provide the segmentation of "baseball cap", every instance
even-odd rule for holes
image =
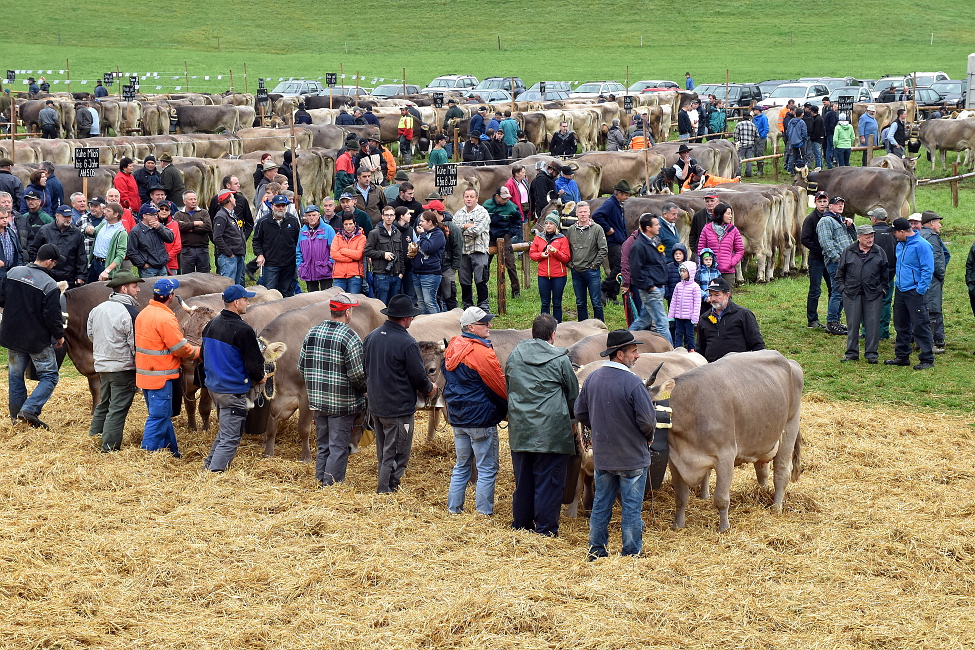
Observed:
[[[286,205],[290,202],[287,196],[282,194],[278,194],[273,197],[271,201],[271,205],[282,205],[282,204]]]
[[[566,165],[562,166],[561,166],[559,171],[563,174],[568,175],[572,175],[576,172],[575,171],[571,166]]]
[[[167,277],[165,278],[160,278],[155,281],[153,289],[153,293],[162,297],[170,296],[180,285],[179,281],[174,278]]]
[[[511,196],[510,190],[505,186],[502,186],[498,191],[497,193],[500,197],[505,198],[510,198]]]
[[[913,213],[908,217],[908,221],[921,221],[922,217],[921,213],[915,213],[917,212]]]
[[[347,192],[345,192],[341,194],[340,199],[341,200],[345,199],[354,200],[355,196],[351,193]]]
[[[911,231],[912,229],[910,222],[906,219],[902,217],[899,217],[893,220],[892,226],[892,230],[899,231]]]
[[[234,284],[226,288],[223,292],[222,297],[224,303],[229,303],[242,298],[249,298],[257,296],[255,292],[248,292],[242,285]]]
[[[57,247],[52,244],[44,244],[39,249],[35,257],[37,261],[56,260],[59,265],[65,263],[66,261],[65,257],[61,255]]]
[[[104,198],[100,196],[95,196],[88,200],[89,205],[94,204],[106,206],[106,202]]]
[[[713,191],[709,191],[711,192],[707,192],[704,196],[704,198],[719,198],[718,194]]]
[[[434,199],[421,207],[426,210],[434,210],[439,212],[443,212],[446,210],[445,206],[442,201]]]
[[[359,302],[346,292],[341,292],[331,297],[329,304],[330,310],[335,311],[345,311],[360,304]]]
[[[830,200],[830,205],[841,203],[845,203],[845,199],[842,197],[837,195],[837,196],[832,197]]]
[[[73,217],[73,213],[72,208],[68,205],[62,205],[55,211],[57,215],[69,217],[69,218]]]
[[[27,199],[31,199],[40,200],[41,196],[35,191],[34,190],[30,190],[24,194],[24,198]]]
[[[825,191],[818,191],[815,195],[815,199],[818,200],[822,198],[830,199],[829,198],[829,194]]]
[[[867,212],[867,217],[874,218],[880,220],[887,220],[888,215],[885,209],[881,207],[877,207],[872,209]]]
[[[139,215],[154,214],[158,213],[157,207],[150,203],[146,203],[141,206],[139,211]]]
[[[722,277],[717,277],[712,279],[708,286],[708,290],[713,291],[730,292],[731,289],[727,281]]]
[[[876,106],[873,104],[869,104],[866,109],[868,112],[872,111],[876,111]]]
[[[217,199],[218,203],[222,203],[226,201],[235,194],[229,190],[224,190],[218,194]]]
[[[489,314],[479,307],[473,306],[465,310],[460,319],[461,328],[467,326],[477,323],[486,323],[491,321],[496,316],[493,314]]]
[[[321,212],[320,208],[316,205],[310,205],[305,208],[304,213],[307,214],[313,212]]]

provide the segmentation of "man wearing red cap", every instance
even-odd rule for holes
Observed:
[[[426,210],[433,210],[439,214],[443,223],[449,230],[447,242],[441,261],[442,277],[438,292],[438,299],[445,311],[449,311],[457,307],[455,278],[460,267],[463,250],[463,235],[461,229],[453,220],[452,214],[448,211],[437,193],[433,193],[428,197],[428,203],[422,206]]]
[[[306,383],[310,408],[314,411],[317,444],[316,479],[324,486],[343,481],[346,475],[351,435],[355,417],[365,409],[366,380],[363,359],[363,344],[358,334],[350,327],[351,314],[359,302],[347,293],[338,293],[329,300],[330,318],[310,330],[302,345],[298,363],[298,368]]]
[[[216,200],[220,207],[213,219],[213,238],[216,255],[216,264],[219,274],[230,278],[236,284],[244,285],[244,270],[245,240],[241,225],[234,213],[236,198],[236,193],[226,188],[216,196]]]

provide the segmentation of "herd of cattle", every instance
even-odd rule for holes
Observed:
[[[720,530],[728,528],[728,493],[734,466],[754,462],[759,483],[766,485],[769,460],[774,462],[775,509],[780,510],[786,484],[798,477],[800,443],[798,421],[803,381],[798,365],[774,351],[739,354],[708,365],[702,356],[679,347],[675,351],[663,337],[649,331],[636,332],[643,354],[634,369],[657,400],[668,400],[673,411],[669,461],[678,499],[676,526],[683,526],[689,486],[700,486],[706,497],[709,473],[714,468],[717,478],[714,500],[721,519]],[[275,362],[273,395],[250,410],[247,422],[248,434],[263,436],[265,455],[273,455],[277,433],[297,411],[302,461],[313,459],[309,443],[314,425],[303,378],[298,371],[297,358],[307,331],[329,316],[328,299],[337,288],[282,298],[277,292],[254,287],[258,294],[243,317],[267,344],[266,360]],[[92,345],[86,334],[87,314],[111,294],[103,281],[68,291],[65,295],[67,313],[66,350],[77,370],[88,379],[93,404],[99,400],[99,377],[93,368]],[[174,310],[188,341],[200,345],[204,326],[222,309],[221,293],[231,280],[212,274],[194,273],[181,276]],[[559,323],[554,344],[566,348],[581,381],[602,362],[599,352],[605,348],[607,329],[600,320]],[[446,341],[459,334],[460,308],[450,312],[416,317],[411,330],[418,336],[425,367],[433,380],[443,387],[441,364]],[[194,385],[195,361],[184,361],[182,387],[188,425],[192,429],[209,426],[212,407],[208,394]],[[580,499],[591,501],[592,459],[576,434],[580,453],[573,465],[564,500],[574,515]],[[353,311],[350,326],[363,338],[385,321],[380,300],[360,297],[360,306]],[[530,330],[496,329],[490,335],[502,368],[517,343],[531,337]],[[436,432],[440,409],[432,406],[428,435],[432,437]],[[696,416],[705,391],[711,406],[704,421]],[[760,394],[741,394],[752,381],[769,387]],[[138,298],[144,307],[152,292],[142,291]],[[762,412],[761,425],[756,427],[754,412]]]

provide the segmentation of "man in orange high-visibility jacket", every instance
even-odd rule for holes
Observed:
[[[681,192],[706,189],[720,184],[729,183],[738,183],[742,181],[739,175],[734,178],[726,178],[709,174],[705,169],[699,166],[695,166],[691,170],[688,177],[682,185]]]
[[[179,379],[181,359],[199,358],[199,349],[189,344],[182,334],[175,315],[170,306],[175,298],[175,291],[179,286],[178,279],[166,277],[156,280],[151,301],[139,314],[135,322],[135,343],[136,385],[143,390],[148,412],[141,448],[152,451],[168,448],[175,457],[180,457],[172,419],[172,402],[174,382]]]

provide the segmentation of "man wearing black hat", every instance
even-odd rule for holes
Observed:
[[[39,419],[40,413],[52,394],[59,380],[58,365],[55,348],[61,348],[64,343],[63,301],[60,290],[51,274],[51,269],[64,260],[55,245],[45,244],[36,250],[35,262],[9,270],[6,282],[0,284],[0,304],[7,312],[17,316],[0,319],[0,345],[8,349],[8,400],[10,417],[15,425],[18,420],[27,422],[31,427],[48,429],[47,425]],[[28,398],[25,378],[30,361],[34,365],[39,382]]]
[[[294,125],[312,124],[312,119],[310,114],[307,110],[305,103],[299,103],[296,111],[294,115]]]
[[[601,285],[602,300],[604,304],[610,302],[615,302],[619,292],[620,285],[617,279],[621,271],[622,246],[628,235],[624,213],[623,203],[632,195],[633,191],[626,179],[621,179],[614,187],[613,195],[605,201],[599,207],[592,215],[592,220],[602,228],[604,232],[608,249],[609,272]]]
[[[107,204],[104,198],[97,196],[93,196],[88,202],[88,211],[78,220],[77,225],[85,237],[85,242],[86,256],[90,256],[91,251],[94,240],[95,229],[104,221],[104,209]]]
[[[160,184],[160,175],[156,168],[156,158],[152,155],[147,155],[143,162],[143,167],[133,172],[133,176],[137,184],[140,198],[143,203],[149,201],[149,188]]]
[[[885,360],[885,365],[907,366],[911,364],[910,359],[912,338],[920,349],[919,362],[913,369],[920,370],[932,368],[934,364],[933,341],[930,319],[927,309],[925,297],[934,275],[934,254],[932,248],[911,226],[909,221],[901,217],[894,220],[892,230],[898,242],[896,249],[896,290],[893,308],[894,323],[896,331],[895,358]]]
[[[470,130],[468,140],[464,145],[462,151],[462,158],[463,162],[473,165],[480,165],[490,156],[486,144],[481,142],[481,132],[477,130]]]
[[[487,114],[487,107],[482,106],[477,109],[477,112],[471,115],[469,122],[468,129],[469,133],[478,132],[478,136],[486,131],[486,126],[485,117]]]
[[[258,265],[263,268],[262,276],[264,285],[269,289],[277,289],[285,298],[294,295],[294,287],[296,276],[296,251],[301,225],[296,217],[287,214],[288,198],[283,195],[275,195],[272,200],[272,211],[270,216],[259,220],[256,225],[252,242]]]
[[[682,185],[689,175],[690,169],[698,165],[698,161],[690,156],[691,150],[686,144],[682,143],[677,150],[678,158],[677,162],[673,166],[676,172],[676,176],[679,181]]]
[[[87,330],[93,345],[94,368],[100,379],[100,400],[93,412],[89,435],[101,437],[101,452],[108,452],[120,450],[124,425],[136,391],[135,342],[134,322],[140,308],[137,297],[140,292],[139,284],[145,281],[128,271],[120,271],[106,285],[114,290],[109,299],[93,308],[88,317]]]
[[[431,399],[437,392],[437,386],[429,380],[418,343],[407,331],[416,316],[421,313],[406,294],[396,294],[389,302],[389,306],[380,311],[387,316],[387,322],[366,336],[363,345],[364,364],[366,371],[367,393],[382,398],[370,400],[370,411],[373,415],[377,447],[378,473],[377,493],[397,491],[409,460],[412,445],[417,392]]]
[[[512,148],[511,156],[513,160],[520,160],[532,156],[537,155],[537,149],[533,142],[528,141],[526,132],[520,129],[517,133],[517,140],[515,144]]]
[[[942,219],[939,214],[933,211],[928,210],[921,213],[921,219],[922,227],[918,232],[932,247],[934,259],[934,270],[931,283],[925,295],[925,301],[929,314],[933,339],[933,351],[937,354],[945,353],[945,333],[942,303],[943,297],[943,286],[947,265],[950,261],[950,254],[940,235],[942,224]]]
[[[452,134],[450,120],[462,120],[464,117],[464,111],[457,106],[457,102],[454,98],[450,98],[447,103],[449,107],[445,114],[445,115],[442,125],[442,132]]]
[[[631,370],[640,356],[633,333],[626,330],[614,330],[607,335],[607,349],[600,354],[610,359],[587,377],[574,406],[575,417],[592,431],[595,494],[591,513],[588,560],[593,561],[608,556],[608,526],[617,495],[621,501],[622,554],[636,556],[641,554],[643,532],[642,507],[650,460],[649,444],[653,439],[656,423],[654,408],[646,387]]]
[[[83,234],[72,222],[71,206],[63,205],[57,209],[54,222],[41,227],[30,246],[29,256],[35,260],[40,248],[46,244],[54,244],[64,261],[60,261],[48,272],[55,281],[66,281],[70,287],[84,284],[87,276],[87,255]]]
[[[252,327],[240,317],[247,312],[248,299],[257,296],[237,283],[224,289],[222,296],[224,309],[203,328],[200,361],[204,369],[206,386],[217,408],[219,428],[209,454],[204,461],[204,469],[213,472],[225,472],[237,453],[247,413],[247,396],[251,389],[266,382],[265,361],[257,336]]]
[[[161,169],[159,182],[166,193],[166,200],[174,203],[178,209],[183,207],[182,196],[185,189],[183,172],[173,165],[173,158],[168,152],[164,152],[159,158]]]
[[[41,210],[42,198],[36,190],[28,190],[23,197],[27,210],[14,218],[14,222],[22,250],[26,256],[26,261],[33,261],[32,245],[42,227],[53,222],[53,218],[45,212]]]
[[[174,232],[160,222],[158,209],[151,203],[146,203],[140,209],[139,213],[141,220],[130,230],[127,246],[128,256],[132,264],[143,278],[163,276],[167,275],[166,267],[169,262],[169,254],[165,246],[174,242],[175,238]]]
[[[826,270],[826,264],[823,257],[823,250],[820,244],[817,232],[817,226],[828,210],[829,202],[829,195],[824,191],[818,191],[815,196],[815,207],[805,219],[801,228],[801,242],[808,252],[807,258],[809,279],[809,288],[807,294],[807,328],[812,329],[823,328],[822,324],[818,318],[818,304],[821,294],[821,285],[825,279],[828,297],[832,290],[832,276]]]
[[[702,314],[698,324],[698,352],[710,362],[716,361],[731,352],[745,352],[765,349],[765,343],[754,315],[749,309],[740,306],[731,301],[731,288],[723,277],[716,277],[708,286],[708,301],[713,307]]]
[[[557,162],[546,163],[539,160],[536,164],[536,175],[529,187],[529,197],[532,213],[536,220],[540,218],[548,203],[556,197],[555,177],[558,173]]]
[[[378,185],[384,182],[387,176],[388,170],[388,164],[384,156],[381,143],[372,144],[371,139],[364,138],[360,138],[358,142],[359,148],[353,158],[356,178],[364,170],[371,172],[371,178],[374,183]]]

